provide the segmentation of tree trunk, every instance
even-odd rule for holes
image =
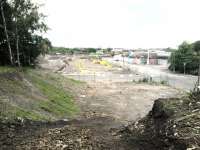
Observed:
[[[18,34],[17,21],[16,22],[16,43],[17,57],[17,63],[19,68],[21,66],[20,59],[19,46],[19,38]]]
[[[12,66],[14,63],[13,62],[12,49],[11,51],[10,41],[8,35],[7,29],[6,22],[4,14],[4,10],[3,9],[2,4],[0,4],[0,7],[3,20],[4,30],[6,37],[8,45],[9,54],[10,58],[10,62]]]
[[[197,86],[197,90],[199,93],[200,80],[200,63],[199,61],[199,65],[198,76]]]
[[[16,41],[16,46],[17,54],[17,58],[18,66],[20,67],[21,66],[20,59],[19,46],[19,38],[17,34]]]
[[[173,70],[174,74],[176,71],[175,67],[176,67],[175,55],[174,53],[173,60]]]

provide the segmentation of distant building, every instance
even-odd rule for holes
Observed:
[[[158,65],[157,53],[150,53],[149,56],[149,65]]]
[[[160,51],[157,53],[158,65],[167,65],[168,63],[168,61],[171,55],[171,52]]]
[[[139,51],[129,52],[129,60],[128,62],[130,63],[137,64],[141,64],[158,65],[166,65],[168,64],[168,60],[171,54],[171,53],[163,51],[158,51],[154,50],[156,51]]]
[[[136,52],[135,54],[134,52],[132,56],[133,60],[133,64],[146,64],[147,62],[147,53],[141,52]]]

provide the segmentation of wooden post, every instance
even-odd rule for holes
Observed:
[[[13,59],[12,52],[10,44],[10,42],[7,30],[6,22],[4,14],[3,5],[2,7],[3,3],[2,1],[0,4],[1,13],[3,21],[4,30],[6,37],[7,40],[9,53],[10,57],[10,62],[12,66],[13,64]]]

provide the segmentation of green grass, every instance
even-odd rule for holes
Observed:
[[[33,120],[49,120],[49,118],[45,116],[40,114],[33,111],[27,110],[17,107],[15,112],[16,114],[16,116],[23,118],[27,118]]]
[[[75,114],[78,112],[78,108],[75,105],[73,101],[73,97],[72,94],[64,90],[62,86],[58,84],[60,83],[58,82],[57,84],[49,82],[49,80],[46,80],[41,76],[36,75],[38,76],[32,74],[31,77],[32,80],[34,85],[39,89],[46,98],[47,99],[46,101],[42,101],[39,103],[39,107],[45,111],[53,114],[60,118],[62,118],[70,115],[70,116]]]
[[[72,83],[77,84],[84,84],[85,82],[84,81],[76,80],[69,78],[71,79],[67,79],[70,80]]]
[[[83,82],[78,81],[71,79],[66,78],[60,75],[52,73],[48,73],[44,71],[35,69],[27,68],[23,68],[20,70],[10,67],[0,67],[0,71],[3,75],[0,78],[0,119],[5,118],[10,119],[18,117],[31,119],[34,120],[53,120],[66,118],[70,118],[79,112],[79,108],[75,104],[73,100],[75,93],[70,92],[66,87],[70,87],[72,86],[78,88],[82,85]],[[19,104],[18,102],[22,96],[22,100]],[[25,82],[24,79],[30,83]],[[13,98],[14,104],[12,101]]]
[[[0,66],[0,73],[7,73],[20,72],[28,72],[29,70],[33,70],[33,67],[22,67],[18,68],[20,67],[5,66]]]
[[[49,81],[53,81],[61,83],[61,84],[66,82],[66,83],[74,85],[81,85],[85,83],[84,81],[76,80],[71,78],[67,78],[61,75],[53,73],[48,73],[46,74],[45,75],[46,79],[51,80]],[[39,76],[41,75],[39,74],[38,74]]]
[[[7,102],[0,102],[1,106],[0,113],[0,118],[3,119],[12,120],[18,117],[34,120],[49,120],[49,118],[45,116],[40,114],[39,112],[34,112],[36,111],[29,110],[22,108],[21,108],[18,106],[13,105]]]
[[[0,73],[4,73],[15,72],[16,70],[16,68],[7,66],[0,66]]]

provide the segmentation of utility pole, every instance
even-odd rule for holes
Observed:
[[[1,0],[0,5],[1,13],[3,21],[4,30],[6,37],[7,40],[9,53],[10,57],[10,62],[12,66],[13,64],[13,59],[12,52],[10,44],[9,36],[8,35],[6,22],[4,14],[3,6],[2,6],[4,2],[2,1]]]
[[[125,67],[125,65],[124,54],[122,54],[123,58],[123,67]]]

